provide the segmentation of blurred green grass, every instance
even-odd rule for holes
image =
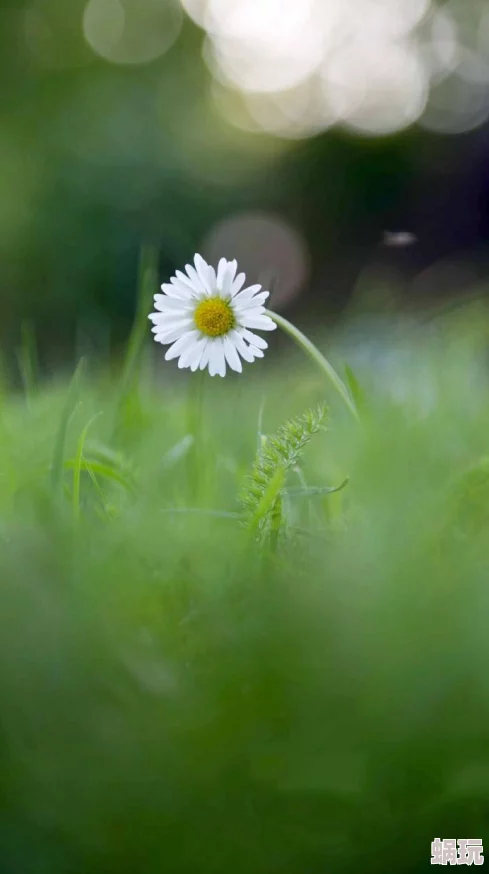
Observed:
[[[0,402],[0,868],[6,874],[101,874],[129,872],[239,872],[243,874],[425,871],[434,837],[486,837],[489,798],[488,559],[489,483],[487,468],[489,423],[486,312],[481,306],[422,328],[402,325],[351,325],[331,340],[336,361],[346,356],[364,396],[360,426],[329,397],[328,430],[314,436],[288,486],[347,486],[336,494],[290,497],[288,526],[274,551],[256,543],[236,517],[240,512],[239,496],[259,443],[258,427],[268,436],[285,420],[322,400],[329,388],[295,357],[261,362],[238,378],[204,379],[198,416],[195,384],[158,359],[157,378],[141,365],[121,399],[120,378],[88,367],[74,390],[62,380],[43,384],[31,377],[27,397],[3,389]],[[58,483],[52,469],[62,421],[67,423]]]

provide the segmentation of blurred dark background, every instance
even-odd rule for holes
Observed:
[[[18,345],[23,321],[32,323],[47,364],[63,360],[85,341],[101,352],[116,349],[124,340],[133,316],[139,247],[143,241],[159,245],[162,280],[200,251],[210,260],[236,256],[253,279],[274,287],[274,307],[330,317],[371,293],[367,306],[385,306],[385,294],[412,308],[464,293],[486,277],[489,228],[489,11],[479,0],[454,0],[438,4],[425,0],[259,0],[20,0],[2,5],[0,19],[1,102],[0,107],[0,336],[7,354]]]

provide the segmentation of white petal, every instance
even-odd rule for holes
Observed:
[[[209,357],[208,368],[210,376],[215,376],[217,372],[216,368],[218,361],[218,355],[216,347],[214,342],[209,342]]]
[[[211,293],[211,287],[209,284],[209,274],[208,269],[209,265],[205,261],[200,254],[195,254],[194,261],[198,276],[202,285],[208,295]]]
[[[198,352],[191,362],[190,367],[193,373],[200,367],[203,356],[208,344],[207,338],[202,338],[198,345]]]
[[[165,323],[160,323],[160,330],[163,331],[176,329],[178,327],[183,327],[182,334],[186,331],[193,330],[198,330],[193,318],[187,318],[179,321],[179,322],[172,320],[165,321]],[[200,337],[200,331],[199,334]]]
[[[184,313],[172,315],[164,313],[159,313],[160,319],[154,318],[153,323],[158,326],[160,330],[172,329],[179,326],[183,326],[185,328],[196,328],[193,316]]]
[[[208,281],[211,292],[211,294],[215,294],[216,288],[217,277],[216,276],[216,272],[213,266],[208,265],[207,269],[208,273]]]
[[[231,283],[233,282],[236,276],[236,273],[238,265],[236,258],[232,261],[228,262],[228,269],[230,273],[231,279]]]
[[[230,331],[229,338],[234,344],[237,350],[243,359],[249,363],[253,362],[255,356],[248,345],[244,342],[243,338],[237,330]]]
[[[219,262],[218,267],[216,282],[217,289],[219,290],[222,288],[222,284],[224,279],[225,271],[226,271],[228,262],[225,258],[221,258]]]
[[[166,295],[167,294],[154,294],[154,300],[155,308],[163,312],[166,311],[177,311],[179,310],[184,311],[189,309],[189,304],[192,305],[188,300],[184,300]]]
[[[275,322],[269,317],[265,315],[251,315],[245,314],[241,319],[242,324],[246,327],[268,331],[275,330],[277,326]]]
[[[241,301],[237,299],[233,299],[233,305],[235,305],[236,309],[243,311],[250,308],[262,308],[265,302],[269,295],[269,292],[262,292],[255,295],[251,300]]]
[[[150,317],[154,324],[169,325],[173,325],[179,322],[193,321],[193,310],[189,311],[169,313],[158,312],[150,314]]]
[[[185,269],[192,282],[192,286],[197,293],[203,295],[207,295],[206,290],[202,283],[196,270],[191,264],[187,264]]]
[[[245,304],[240,306],[233,306],[233,310],[235,314],[237,323],[243,323],[244,318],[250,317],[254,318],[258,316],[262,316],[266,315],[266,311],[264,306],[260,306],[248,305]]]
[[[191,323],[183,323],[169,326],[163,325],[158,326],[156,333],[166,338],[173,338],[168,342],[173,342],[174,339],[178,339],[178,337],[195,330],[195,326]]]
[[[204,293],[199,281],[197,288],[193,281],[187,276],[182,272],[177,270],[176,275],[177,279],[172,278],[171,283],[179,288],[182,288],[189,291],[192,297],[202,296]]]
[[[186,347],[185,351],[182,353],[178,362],[178,368],[190,367],[194,360],[198,361],[205,341],[201,339]]]
[[[231,291],[232,297],[238,294],[242,288],[244,284],[246,277],[244,273],[239,273],[236,277],[233,282]]]
[[[186,316],[179,314],[171,316],[167,314],[159,312],[149,314],[148,318],[152,321],[154,325],[162,325],[166,324],[168,320],[175,321],[180,321],[185,320]]]
[[[189,331],[182,335],[167,351],[165,355],[165,360],[170,360],[179,356],[190,346],[194,345],[199,338],[199,335],[197,331]]]
[[[177,299],[183,302],[192,299],[193,296],[192,291],[189,287],[184,285],[174,278],[172,278],[170,282],[162,285],[161,288],[164,293],[173,299]]]
[[[226,360],[224,352],[224,342],[222,337],[216,338],[216,342],[220,349],[219,366],[218,372],[221,377],[225,377],[226,371]]]
[[[239,333],[247,342],[256,347],[263,350],[268,348],[268,343],[261,336],[257,335],[250,331],[245,328],[240,328],[242,329],[237,329]]]
[[[237,261],[228,262],[225,272],[222,283],[221,294],[222,297],[231,297],[231,290],[237,267]]]
[[[194,353],[191,358],[190,365],[192,370],[194,371],[198,369],[203,352],[208,343],[207,337],[203,337],[197,342]]]
[[[233,303],[240,303],[240,304],[244,301],[250,301],[257,292],[261,291],[262,286],[258,284],[247,287],[240,292],[234,297]]]
[[[224,377],[226,368],[223,346],[221,338],[216,338],[209,343],[210,348],[209,355],[209,372],[211,376],[218,374]]]
[[[234,309],[237,315],[239,313],[241,319],[248,317],[254,318],[265,315],[265,307],[259,305],[255,306],[253,300],[251,303],[240,306],[235,305]]]
[[[248,331],[246,333],[260,341],[260,347],[254,343],[250,343],[246,347],[251,355],[255,358],[263,358],[264,354],[263,349],[268,347],[268,344],[256,335],[254,335]],[[240,338],[244,343],[242,335]]]
[[[228,335],[223,338],[223,343],[224,353],[226,360],[231,368],[238,373],[242,373],[242,365],[235,346]]]
[[[199,369],[203,371],[209,363],[209,358],[211,346],[211,342],[207,341],[206,345],[204,347],[201,358],[199,364]]]
[[[168,345],[173,343],[178,340],[183,336],[182,332],[170,334],[160,334],[162,333],[155,334],[154,338],[155,342],[157,342],[163,345]]]
[[[179,325],[187,325],[191,326],[194,322],[193,317],[183,313],[176,314],[154,313],[149,316],[155,326],[162,330],[173,328]]]
[[[171,343],[195,328],[192,323],[186,323],[175,326],[169,328],[160,326],[156,335],[160,338],[159,342],[166,344]]]
[[[169,312],[159,312],[152,314],[152,320],[154,324],[166,325],[171,326],[179,322],[194,322],[194,313],[193,309],[189,310]]]

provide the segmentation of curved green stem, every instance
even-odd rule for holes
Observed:
[[[316,347],[305,335],[286,319],[272,311],[266,309],[266,314],[281,328],[294,339],[294,340],[319,367],[328,378],[342,398],[348,408],[357,420],[359,419],[358,411],[354,403],[346,386],[340,378],[332,366]]]

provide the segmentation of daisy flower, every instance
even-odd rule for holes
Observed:
[[[262,291],[260,285],[245,286],[245,273],[237,273],[237,261],[220,260],[217,272],[197,253],[194,259],[195,266],[186,265],[186,274],[180,271],[166,284],[162,285],[163,294],[154,295],[156,311],[149,316],[154,325],[152,329],[155,341],[166,345],[171,344],[165,355],[166,361],[177,357],[179,368],[189,368],[193,371],[208,369],[211,376],[218,374],[224,378],[227,366],[238,372],[242,371],[242,360],[249,362],[262,357],[268,344],[252,330],[270,331],[276,328],[276,324],[266,313],[264,304],[269,295],[269,291]]]

